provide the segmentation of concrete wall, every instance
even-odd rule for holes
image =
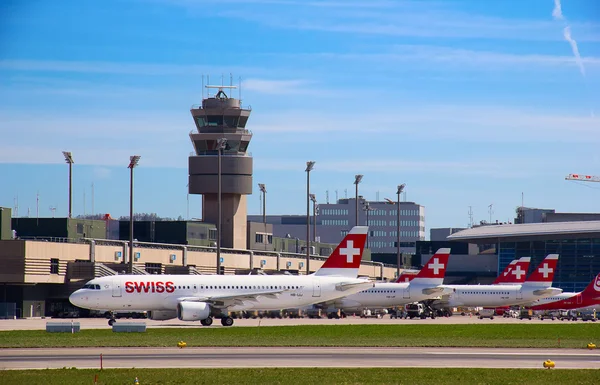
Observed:
[[[10,240],[12,241],[0,241],[0,261],[2,265],[0,272],[0,282],[13,283],[65,283],[66,272],[68,262],[78,260],[90,261],[91,247],[88,243],[61,243],[38,241]],[[265,270],[297,270],[304,272],[306,268],[304,255],[279,254],[279,267],[277,254],[272,252],[253,252],[222,249],[223,266],[228,274],[238,269],[261,268]],[[139,259],[135,261],[135,265],[143,268],[145,263],[159,263],[165,266],[182,266],[185,262],[182,248],[178,246],[173,247],[157,245],[153,247],[134,246],[134,253],[139,253]],[[187,253],[187,265],[193,265],[203,273],[214,273],[216,269],[216,253],[212,250],[188,246]],[[100,245],[96,244],[93,248],[96,262],[108,264],[117,264],[123,261],[126,249],[121,245]],[[380,277],[380,267],[364,264],[360,270],[360,274],[375,277]],[[393,278],[396,272],[396,268],[384,268],[384,277]],[[58,259],[58,273],[51,273],[51,259]],[[311,260],[310,267],[314,271],[324,263],[320,260]],[[116,254],[121,252],[121,257],[117,259]],[[174,261],[170,255],[175,255]]]

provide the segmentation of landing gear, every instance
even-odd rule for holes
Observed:
[[[232,318],[228,316],[226,317],[221,318],[221,322],[222,326],[232,326],[234,322],[233,318]]]
[[[213,322],[213,318],[209,316],[209,317],[200,321],[202,326],[211,326]],[[233,323],[233,320],[232,321]]]
[[[116,322],[115,316],[113,312],[106,312],[107,318],[109,318],[108,325],[111,326]]]

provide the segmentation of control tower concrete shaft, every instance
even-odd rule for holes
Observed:
[[[246,151],[253,134],[245,128],[251,110],[242,108],[239,99],[229,97],[224,91],[236,88],[235,86],[205,86],[210,89],[219,89],[215,95],[202,100],[202,105],[192,106],[191,111],[197,130],[189,133],[195,150],[195,155],[189,157],[189,194],[203,194],[202,207],[202,221],[217,224],[218,220],[218,141],[223,138],[227,141],[221,157],[221,200],[222,214],[221,247],[246,249],[247,245],[247,195],[252,193],[253,158]]]

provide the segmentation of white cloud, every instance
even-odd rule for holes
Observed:
[[[110,169],[105,167],[94,167],[93,171],[93,175],[95,179],[106,179],[110,178],[112,173]]]
[[[336,12],[320,13],[308,8],[296,7],[294,11],[275,7],[254,8],[251,12],[245,9],[230,10],[219,13],[219,16],[241,19],[275,28],[308,30],[365,35],[381,35],[426,38],[459,38],[544,41],[545,40],[560,40],[552,22],[532,19],[504,18],[486,16],[456,11],[443,2],[435,3],[408,2],[391,6],[369,9],[341,9]],[[600,41],[600,35],[597,31],[598,24],[588,23],[579,23],[573,26],[580,32],[582,41]]]
[[[242,86],[243,90],[253,91],[260,93],[276,95],[288,95],[292,94],[301,95],[324,95],[323,91],[316,87],[312,88],[309,87],[316,82],[301,79],[283,80],[275,80],[267,79],[251,78],[243,81]]]
[[[499,69],[509,71],[519,68],[530,68],[536,70],[541,66],[548,67],[565,67],[574,66],[579,63],[571,56],[565,56],[534,54],[518,54],[460,49],[430,45],[393,45],[389,51],[357,53],[320,53],[300,54],[294,55],[300,57],[312,57],[332,60],[369,61],[375,63],[379,66],[395,66],[399,63],[407,64],[414,63],[421,66],[429,64],[436,64],[443,65],[444,70],[456,69],[464,72],[466,66],[472,69],[487,71]],[[581,63],[600,67],[600,57],[580,58]],[[453,67],[447,67],[450,63]]]

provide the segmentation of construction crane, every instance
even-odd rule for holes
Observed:
[[[570,174],[564,179],[567,180],[575,180],[579,181],[596,182],[600,182],[600,177],[598,176],[587,175],[577,174]]]

